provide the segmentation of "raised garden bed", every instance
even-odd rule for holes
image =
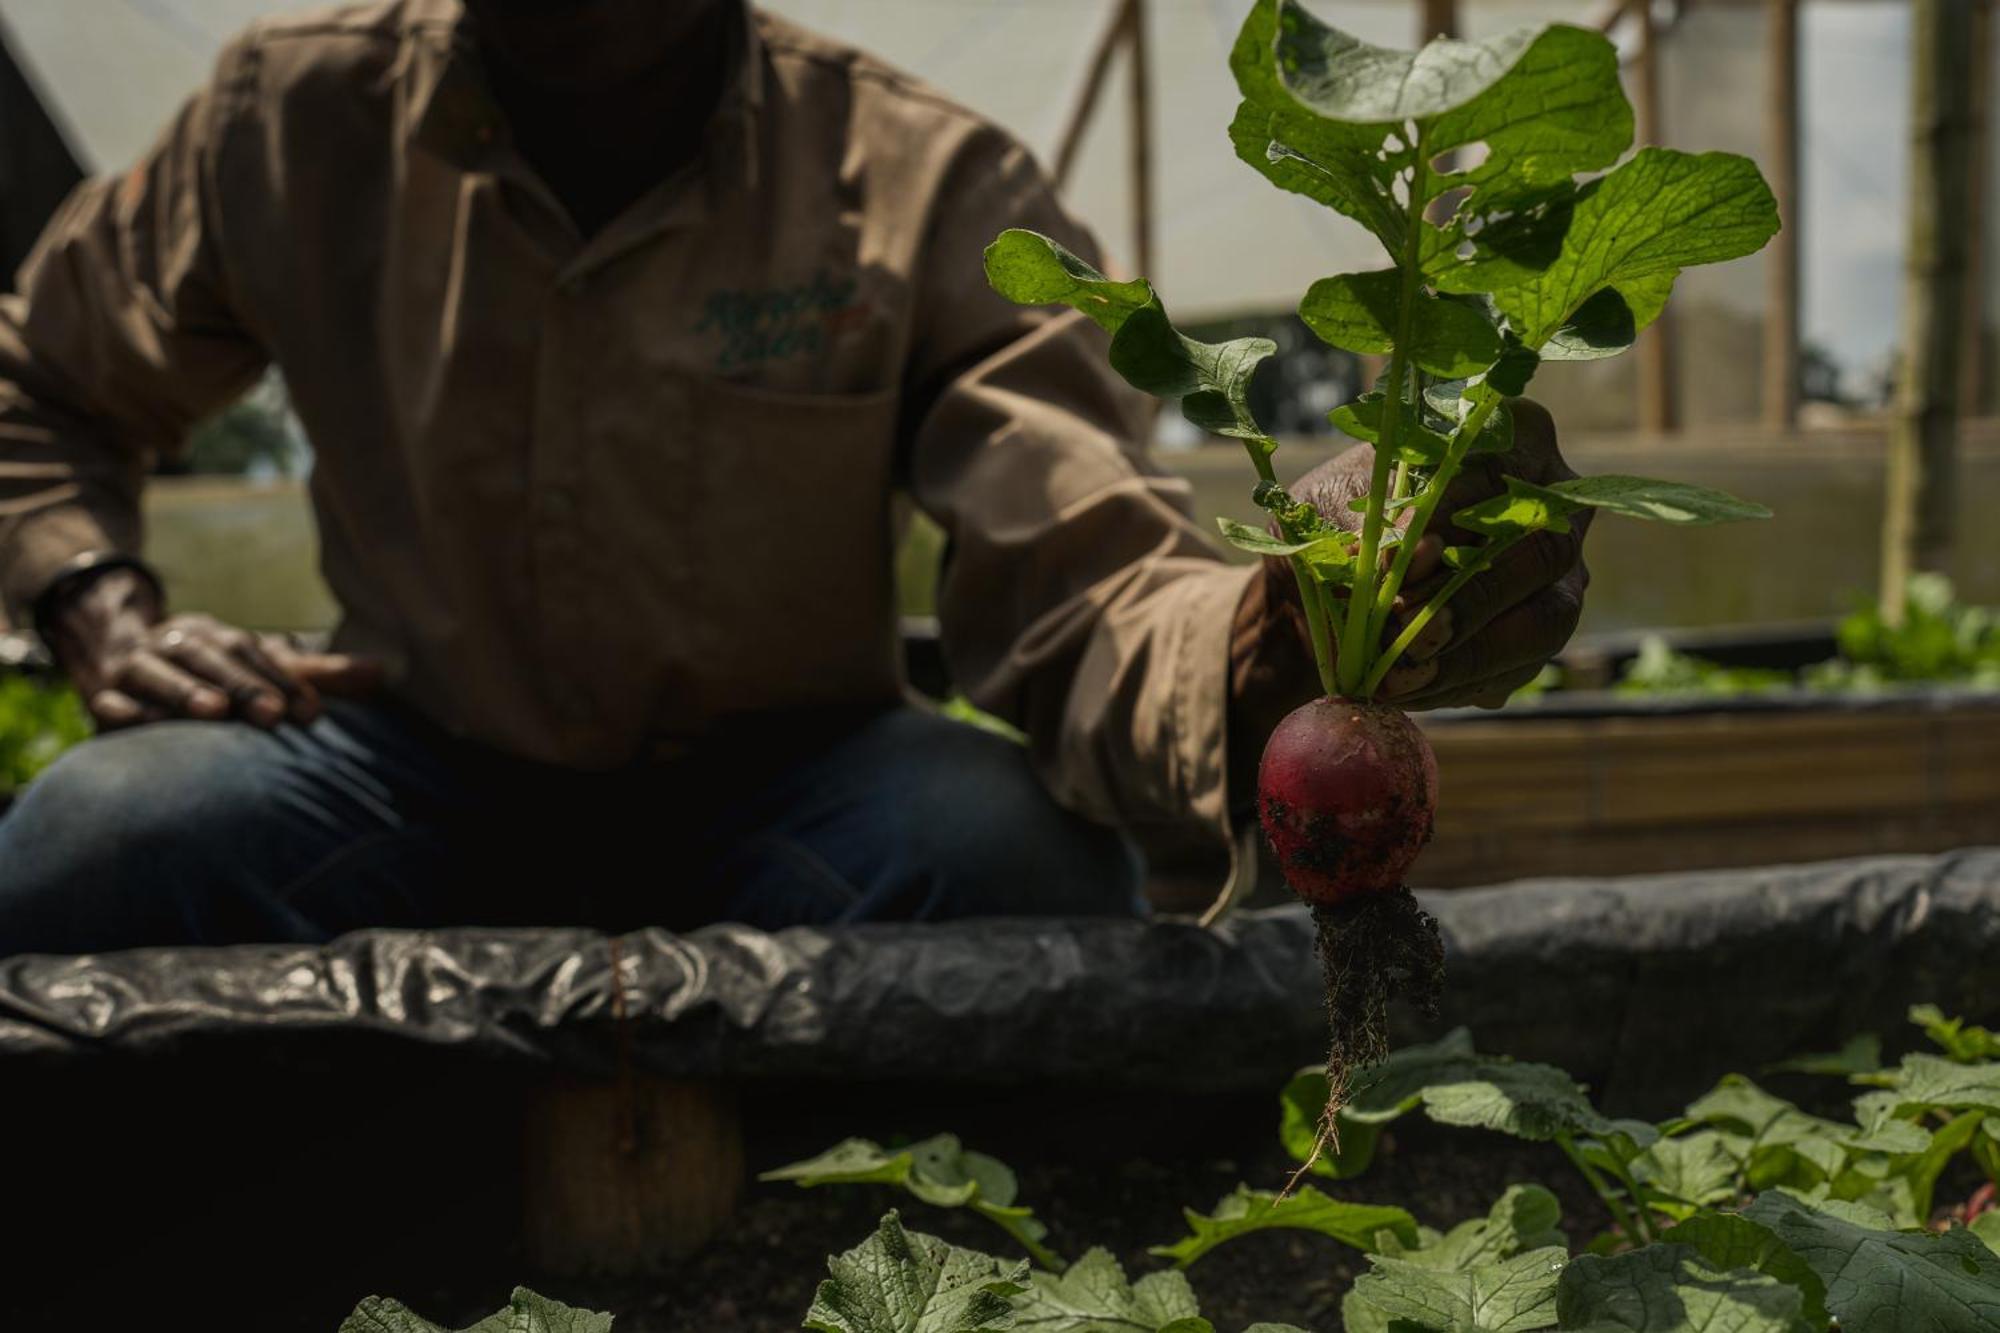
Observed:
[[[547,1156],[534,1127],[561,1090],[698,1082],[738,1109],[747,1168],[764,1169],[855,1134],[881,1139],[951,1130],[1023,1167],[1023,1196],[1046,1214],[1066,1252],[1106,1242],[1139,1270],[1139,1249],[1179,1235],[1178,1205],[1205,1205],[1240,1179],[1275,1188],[1284,1164],[1272,1147],[1273,1093],[1324,1041],[1309,922],[1295,909],[1243,914],[1213,933],[1178,923],[1015,921],[764,934],[733,927],[609,938],[587,931],[364,932],[324,948],[264,947],[0,961],[0,1130],[13,1145],[9,1203],[24,1225],[9,1260],[34,1278],[6,1294],[24,1328],[161,1306],[195,1281],[244,1326],[330,1330],[362,1294],[390,1291],[443,1318],[484,1313],[517,1281],[621,1315],[620,1332],[693,1328],[725,1333],[795,1326],[822,1254],[854,1245],[886,1203],[878,1193],[753,1188],[708,1247],[643,1278],[560,1277],[532,1261],[537,1189],[518,1163]],[[1589,1080],[1611,1112],[1663,1115],[1731,1069],[1750,1071],[1869,1029],[1896,1034],[1908,1004],[1924,999],[1979,1022],[2000,1016],[2000,851],[1682,877],[1530,884],[1434,895],[1454,969],[1442,1024],[1402,1023],[1405,1043],[1457,1022],[1473,1026],[1483,1048],[1556,1063]],[[1559,1180],[1546,1150],[1411,1122],[1370,1174],[1337,1187],[1344,1198],[1392,1198],[1434,1226],[1465,1220],[1512,1179]],[[1316,1237],[1277,1233],[1244,1241],[1193,1272],[1218,1328],[1283,1317],[1322,1330],[1359,1259]],[[977,1221],[904,1203],[912,1226],[991,1248]],[[1567,1195],[1566,1224],[1583,1236],[1603,1221],[1587,1195]]]
[[[1636,698],[1605,691],[1565,691],[1500,711],[1435,714],[1422,719],[1438,758],[1442,793],[1436,836],[1412,874],[1417,883],[1442,887],[1483,883],[1525,875],[1605,875],[1752,865],[1815,857],[1927,852],[2000,840],[2000,691],[1914,687],[1856,696],[1792,693],[1720,698]]]

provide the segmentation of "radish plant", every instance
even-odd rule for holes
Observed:
[[[1258,817],[1290,885],[1316,911],[1328,977],[1335,1107],[1349,1070],[1384,1055],[1383,1010],[1390,995],[1434,996],[1442,960],[1433,925],[1416,907],[1402,880],[1430,833],[1436,800],[1436,769],[1427,742],[1402,712],[1376,700],[1387,673],[1462,588],[1535,533],[1562,533],[1586,509],[1681,524],[1766,517],[1763,507],[1694,485],[1627,476],[1591,476],[1545,486],[1508,474],[1500,495],[1441,515],[1447,489],[1471,458],[1505,458],[1514,445],[1511,406],[1544,361],[1597,359],[1623,351],[1660,312],[1681,269],[1754,253],[1779,229],[1774,199],[1753,162],[1738,155],[1630,148],[1634,124],[1612,44],[1598,32],[1552,23],[1482,42],[1438,39],[1414,54],[1371,46],[1322,23],[1295,0],[1257,0],[1230,58],[1243,99],[1228,132],[1239,156],[1274,184],[1338,211],[1377,238],[1388,265],[1315,281],[1298,304],[1301,320],[1329,345],[1387,359],[1376,387],[1331,414],[1338,429],[1375,449],[1369,488],[1350,514],[1325,515],[1290,494],[1272,466],[1276,445],[1248,407],[1249,381],[1275,344],[1259,337],[1206,344],[1179,333],[1147,280],[1113,280],[1048,238],[1021,229],[1003,232],[984,256],[989,284],[1013,302],[1071,305],[1110,333],[1110,363],[1135,387],[1176,400],[1191,423],[1243,443],[1256,474],[1254,500],[1270,517],[1265,529],[1220,519],[1222,536],[1243,551],[1286,560],[1295,576],[1324,695],[1285,720],[1267,746],[1259,776]],[[1445,536],[1443,583],[1397,624],[1419,535]]]
[[[1479,1052],[1465,1030],[1398,1052],[1363,1077],[1339,1114],[1348,1130],[1339,1153],[1320,1153],[1316,1129],[1330,1088],[1319,1070],[1301,1070],[1281,1094],[1280,1138],[1286,1150],[1337,1184],[1369,1169],[1387,1126],[1405,1116],[1557,1146],[1612,1219],[1613,1229],[1586,1240],[1568,1235],[1556,1193],[1532,1180],[1509,1185],[1486,1213],[1438,1231],[1406,1207],[1340,1198],[1311,1186],[1283,1195],[1242,1185],[1205,1212],[1183,1210],[1184,1234],[1148,1251],[1168,1265],[1134,1278],[1101,1246],[1069,1260],[1048,1245],[1049,1231],[1016,1198],[1018,1179],[1006,1165],[944,1134],[895,1150],[857,1139],[760,1177],[803,1187],[896,1188],[927,1210],[966,1209],[994,1220],[1012,1240],[1005,1255],[965,1248],[909,1228],[894,1210],[858,1245],[831,1258],[802,1326],[822,1333],[1216,1333],[1184,1271],[1245,1236],[1275,1230],[1308,1233],[1365,1255],[1369,1266],[1341,1297],[1341,1323],[1348,1333],[1740,1333],[1990,1333],[2000,1326],[2000,1036],[1920,1005],[1909,1013],[1938,1049],[1884,1065],[1880,1037],[1863,1033],[1838,1052],[1787,1061],[1783,1069],[1845,1078],[1858,1088],[1851,1119],[1824,1119],[1733,1074],[1663,1124],[1607,1117],[1564,1070]],[[464,1333],[612,1333],[612,1321],[517,1288],[508,1308]],[[399,1302],[371,1296],[340,1327],[340,1333],[449,1333]],[[1271,1289],[1272,1301],[1293,1304],[1324,1281]],[[1292,1324],[1256,1323],[1243,1333],[1306,1333]],[[705,1263],[703,1281],[727,1269]]]

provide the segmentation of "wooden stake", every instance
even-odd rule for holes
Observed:
[[[1067,184],[1072,174],[1084,135],[1092,119],[1114,56],[1127,35],[1131,0],[1109,0],[1104,21],[1092,49],[1092,54],[1059,138],[1054,161],[1053,176],[1058,189]]]
[[[731,1216],[743,1188],[744,1162],[740,1126],[731,1096],[715,1084],[672,1081],[639,1073],[604,1081],[563,1080],[536,1088],[530,1095],[524,1134],[524,1236],[529,1264],[546,1272],[636,1274],[693,1251],[713,1237]]]
[[[1138,274],[1155,279],[1153,166],[1154,162],[1151,72],[1145,0],[1128,0],[1127,35],[1131,62],[1130,71],[1130,183],[1134,233],[1134,253]]]
[[[1765,173],[1775,196],[1783,228],[1765,252],[1766,304],[1763,332],[1762,416],[1766,429],[1787,434],[1797,426],[1800,392],[1799,270],[1801,249],[1799,196],[1798,35],[1798,0],[1766,0],[1769,19],[1767,80]]]
[[[1881,600],[1884,614],[1893,624],[1903,617],[1905,581],[1913,571],[1947,569],[1952,554],[1962,333],[1967,303],[1961,288],[1966,275],[1973,123],[1973,17],[1971,0],[1912,0],[1911,152],[1904,294],[1904,354],[1899,369],[1897,421],[1890,440],[1883,539]]]
[[[1418,47],[1437,37],[1458,37],[1460,32],[1457,0],[1420,0],[1420,30],[1417,35]]]
[[[1665,310],[1641,336],[1638,345],[1639,424],[1642,430],[1665,433],[1678,427],[1674,389],[1673,324],[1671,312]],[[1649,0],[1634,0],[1631,11],[1639,23],[1637,138],[1641,144],[1659,144],[1663,138],[1657,28]]]
[[[1987,361],[1992,349],[1985,287],[1988,246],[1986,228],[1989,186],[1987,158],[1992,138],[1991,113],[1992,0],[1972,0],[1971,142],[1969,148],[1966,276],[1963,286],[1966,308],[1962,344],[1959,393],[1961,415],[1975,417],[1987,411]]]

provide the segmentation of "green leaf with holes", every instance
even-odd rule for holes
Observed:
[[[1739,257],[1758,251],[1780,227],[1774,199],[1753,162],[1726,152],[1694,154],[1648,147],[1608,174],[1578,189],[1558,257],[1544,267],[1532,267],[1509,255],[1475,258],[1437,274],[1436,283],[1443,291],[1487,294],[1518,338],[1529,348],[1539,348],[1558,335],[1591,300],[1607,289],[1618,292],[1640,328],[1656,315],[1680,270]]]

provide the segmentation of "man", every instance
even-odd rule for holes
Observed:
[[[1129,910],[1140,884],[1131,844],[1223,856],[1261,737],[1314,683],[1285,576],[1220,564],[1171,483],[1142,461],[1133,404],[1080,320],[1010,307],[983,287],[980,248],[1004,226],[1031,226],[1090,253],[1026,151],[992,126],[872,59],[721,0],[391,0],[254,27],[133,171],[85,186],[59,211],[0,314],[0,577],[13,616],[37,624],[106,733],[63,758],[0,824],[0,953],[315,938],[362,926],[575,921],[611,926]],[[312,486],[327,578],[343,611],[331,653],[313,654],[194,615],[168,615],[159,583],[137,559],[136,499],[148,462],[275,362],[318,454]],[[1528,543],[1391,683],[1403,703],[1493,702],[1534,671],[1574,627],[1583,577],[1574,538]],[[903,704],[891,596],[892,498],[902,492],[939,521],[951,541],[938,599],[946,659],[960,689],[1028,734],[1027,748]],[[1336,462],[1305,489],[1338,513],[1366,473],[1365,451]],[[1524,410],[1522,468],[1565,476],[1544,417]]]

